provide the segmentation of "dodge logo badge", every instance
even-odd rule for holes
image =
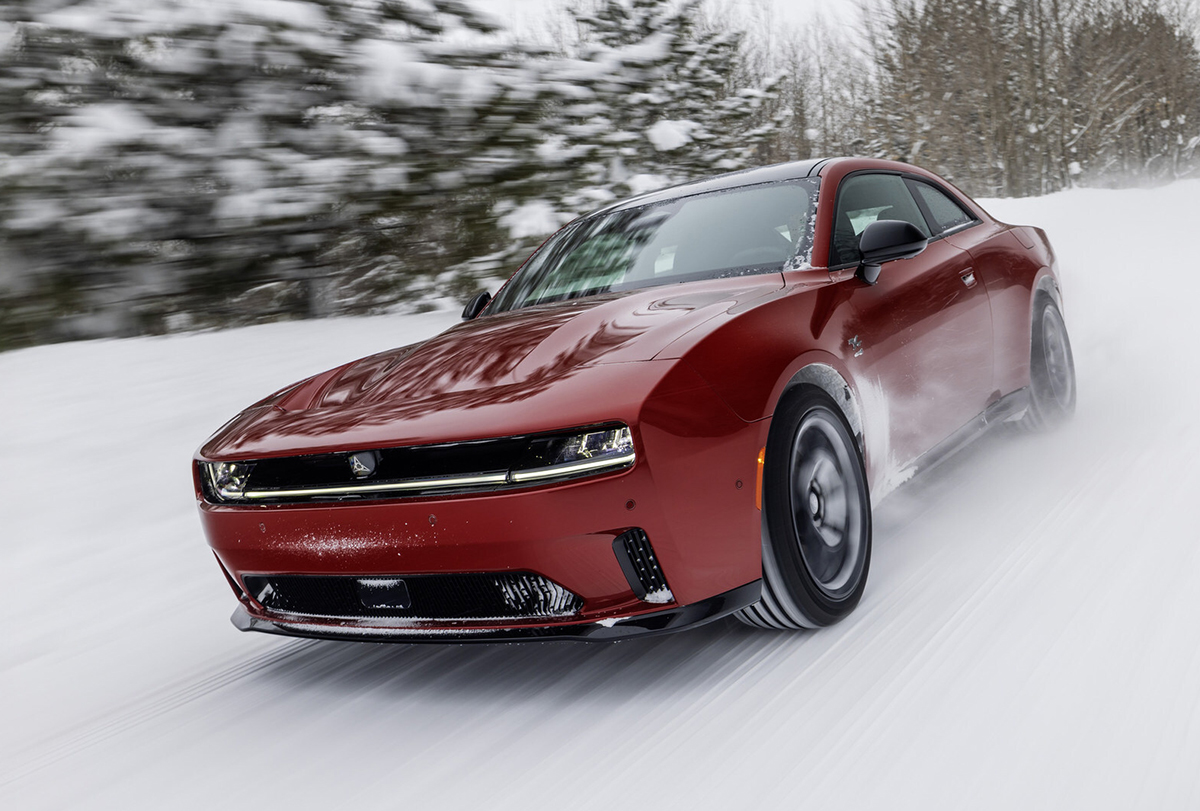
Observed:
[[[377,453],[373,451],[365,451],[352,454],[349,459],[352,474],[359,479],[367,478],[373,475],[376,469],[378,458]]]

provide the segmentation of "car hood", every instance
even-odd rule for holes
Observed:
[[[670,343],[735,306],[766,295],[784,286],[780,273],[668,286],[586,298],[478,318],[456,326],[427,341],[373,355],[316,376],[247,410],[217,433],[199,452],[206,459],[230,459],[502,436],[624,418],[662,379],[663,370],[631,369],[631,363],[669,356]]]

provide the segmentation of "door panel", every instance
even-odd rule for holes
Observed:
[[[868,427],[877,435],[868,438],[868,447],[876,457],[872,465],[898,471],[980,413],[986,406],[993,390],[992,325],[985,284],[977,273],[971,279],[972,257],[945,240],[934,240],[918,257],[884,264],[877,286],[869,286],[855,278],[842,283],[849,287],[842,322],[848,364],[863,394]]]

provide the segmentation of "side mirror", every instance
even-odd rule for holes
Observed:
[[[862,257],[858,275],[867,283],[873,285],[877,282],[883,263],[899,259],[911,258],[922,252],[928,244],[928,238],[914,225],[906,221],[894,220],[878,220],[868,225],[861,235],[859,245]]]
[[[486,291],[481,291],[474,296],[467,304],[462,313],[463,320],[472,320],[484,309],[491,300],[491,294]]]

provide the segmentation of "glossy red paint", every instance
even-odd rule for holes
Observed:
[[[227,505],[207,502],[197,479],[197,500],[205,533],[227,574],[240,586],[247,574],[413,575],[452,572],[532,571],[583,597],[581,613],[542,625],[592,623],[660,611],[665,607],[636,598],[613,553],[613,539],[634,526],[647,531],[678,606],[700,603],[761,578],[761,514],[756,505],[760,459],[775,406],[786,388],[802,381],[823,387],[843,408],[865,451],[871,488],[878,494],[893,485],[906,468],[998,399],[1029,384],[1030,308],[1037,285],[1053,281],[1053,255],[1043,232],[1001,224],[946,182],[916,167],[880,161],[837,159],[730,176],[656,197],[782,179],[815,171],[821,179],[810,268],[594,296],[476,318],[423,343],[382,353],[318,375],[251,406],[203,445],[198,461],[234,461],[508,437],[619,421],[631,427],[638,461],[630,470],[514,491],[348,503]],[[862,172],[902,173],[934,183],[975,215],[974,225],[933,240],[918,257],[887,263],[875,287],[856,278],[853,268],[827,267],[837,189],[845,177]],[[270,620],[271,612],[241,593],[248,614]]]
[[[760,429],[737,418],[688,367],[676,364],[653,363],[611,368],[618,376],[604,378],[611,385],[637,385],[628,373],[648,367],[664,377],[639,403],[607,402],[606,416],[637,426],[635,440],[642,462],[629,471],[581,481],[513,492],[344,504],[226,506],[206,502],[197,483],[197,498],[206,534],[226,569],[238,578],[253,573],[391,575],[444,572],[531,571],[548,577],[585,598],[585,616],[625,605],[632,596],[612,553],[612,540],[623,531],[636,525],[650,534],[675,596],[686,604],[754,581],[758,561],[730,538],[753,537],[757,532],[753,489],[737,487],[737,480],[754,481],[755,453],[741,451],[757,443]],[[625,588],[613,590],[614,575]]]
[[[1011,233],[1014,227],[996,221],[975,203],[932,174],[915,167],[876,160],[838,159],[824,165],[813,252],[814,269],[785,273],[785,287],[775,295],[757,301],[751,313],[728,315],[671,348],[687,359],[744,420],[768,419],[781,395],[801,369],[812,364],[829,365],[846,381],[872,429],[864,439],[872,488],[889,488],[889,479],[969,421],[999,397],[1029,385],[1030,309],[1038,278],[1052,273],[1053,258],[1044,235],[1035,229],[1021,229],[1036,238],[1039,247],[1026,251]],[[888,263],[875,287],[855,278],[854,269],[829,271],[827,263],[837,185],[847,176],[865,171],[900,172],[935,182],[975,213],[977,224],[934,242],[916,258]],[[977,283],[968,289],[961,276],[973,270]],[[742,362],[747,356],[756,358],[753,366]]]
[[[693,283],[681,290],[654,288],[621,295],[589,297],[465,322],[424,343],[382,353],[319,375],[248,410],[201,447],[200,457],[212,460],[237,460],[337,450],[348,450],[498,437],[633,418],[649,394],[663,395],[677,384],[669,363],[646,363],[662,353],[662,348],[739,304],[750,302],[783,288],[781,273]]]

